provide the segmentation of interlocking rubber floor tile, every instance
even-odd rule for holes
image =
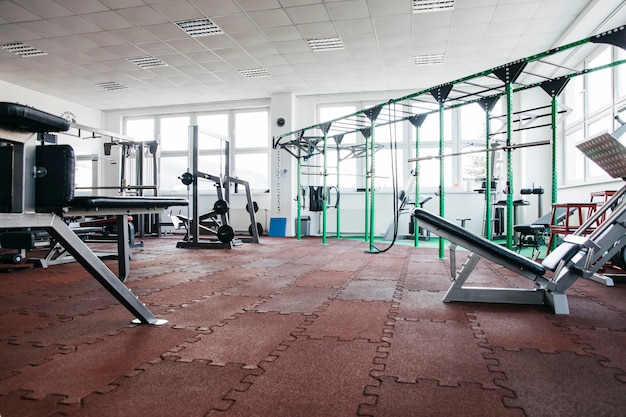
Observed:
[[[161,354],[190,338],[194,333],[188,330],[174,330],[166,326],[141,326],[107,337],[100,342],[78,346],[75,352],[55,355],[45,362],[37,366],[26,366],[18,369],[19,373],[9,378],[0,381],[0,393],[4,394],[9,391],[7,387],[17,387],[23,390],[32,391],[31,398],[41,399],[50,394],[67,396],[66,403],[74,403],[94,391],[109,391],[108,384],[120,376],[131,372],[137,367],[156,358]]]
[[[54,395],[50,395],[40,400],[34,400],[22,397],[28,396],[31,392],[18,390],[10,392],[7,396],[0,395],[0,410],[4,416],[49,416],[68,415],[80,408],[80,404],[63,404],[59,403],[65,398],[62,396]]]
[[[449,262],[442,260],[436,260],[431,259],[430,261],[426,261],[422,260],[418,261],[412,261],[408,263],[407,269],[409,273],[415,273],[419,272],[420,274],[427,275],[433,274],[436,275],[442,275],[449,276]]]
[[[85,343],[92,343],[103,338],[106,335],[112,335],[124,328],[133,326],[131,321],[135,318],[127,310],[120,305],[114,305],[114,306],[84,315],[80,315],[70,318],[64,320],[47,327],[32,329],[13,339],[19,343],[31,343],[42,346],[54,344],[66,346],[74,346]]]
[[[449,320],[467,322],[469,317],[465,314],[472,311],[470,307],[462,303],[447,303],[441,302],[446,292],[442,291],[410,291],[404,290],[401,295],[401,299],[397,313],[397,318],[402,318],[412,320],[426,319],[436,321],[444,321]]]
[[[388,267],[378,266],[368,266],[357,272],[355,278],[365,280],[399,280],[402,274],[402,270],[401,266]]]
[[[416,272],[409,269],[406,275],[403,288],[407,290],[417,291],[421,290],[432,291],[447,291],[451,284],[451,279],[449,274]]]
[[[566,326],[574,326],[582,328],[607,328],[620,331],[626,331],[626,314],[615,310],[599,303],[589,298],[583,297],[579,295],[569,295],[568,298],[571,315],[557,318],[559,323]]]
[[[439,381],[439,385],[456,386],[461,382],[473,382],[481,384],[484,388],[495,389],[493,379],[502,376],[496,373],[489,372],[487,367],[492,361],[484,358],[483,354],[491,352],[478,344],[485,339],[477,338],[468,323],[449,322],[441,323],[426,321],[407,321],[397,320],[394,325],[393,335],[388,339],[390,344],[388,357],[383,362],[387,365],[381,376],[397,377],[399,382],[413,382],[419,379],[430,379]]]
[[[297,281],[297,285],[301,286],[322,287],[326,287],[339,288],[345,285],[350,279],[354,277],[355,272],[351,271],[321,271],[315,270],[305,275]]]
[[[186,363],[166,359],[161,361],[145,364],[140,368],[144,369],[131,377],[123,377],[114,382],[118,387],[105,394],[94,393],[84,399],[82,408],[71,416],[79,416],[135,417],[203,416],[212,409],[222,410],[229,407],[231,403],[222,399],[231,389],[245,389],[249,385],[239,382],[247,376],[259,374],[260,370],[244,370],[237,364],[229,364],[225,366],[213,366],[201,361]]]
[[[255,297],[217,294],[192,303],[165,314],[160,317],[169,321],[168,325],[176,327],[209,328],[221,323],[225,320],[232,317],[236,314],[240,314],[257,303],[259,299]]]
[[[78,315],[87,314],[96,310],[108,308],[119,303],[116,299],[101,286],[98,290],[76,296],[77,297],[56,299],[48,302],[34,305],[32,309],[37,312],[44,314],[48,314],[66,317],[72,317]]]
[[[35,329],[47,327],[59,321],[59,317],[36,314],[18,313],[14,312],[0,315],[0,323],[12,323],[12,326],[0,326],[0,340],[10,339],[19,342],[23,342],[24,340],[20,338],[24,333]]]
[[[352,258],[348,258],[346,259],[336,259],[328,263],[319,266],[319,270],[340,271],[357,271],[361,269],[364,265],[366,263],[365,260],[361,260]]]
[[[525,417],[521,409],[507,408],[502,403],[502,396],[509,397],[513,395],[507,390],[482,389],[479,384],[467,383],[460,383],[458,387],[438,386],[436,381],[420,380],[416,383],[403,383],[389,377],[384,377],[379,387],[368,387],[366,393],[377,395],[376,406],[362,406],[358,415],[367,415],[377,417],[411,417],[415,416],[426,417],[447,417],[452,416],[475,417]]]
[[[158,291],[151,292],[150,294],[141,297],[141,301],[149,305],[156,305],[177,307],[182,304],[187,304],[192,302],[212,295],[223,290],[227,285],[223,283],[215,282],[209,282],[202,280],[197,280],[188,283],[174,286]]]
[[[392,281],[368,280],[354,280],[347,285],[339,294],[338,298],[345,300],[358,299],[368,301],[386,301],[390,302],[393,300],[396,290],[396,283]]]
[[[16,344],[5,342],[0,342],[0,393],[5,393],[15,388],[11,382],[8,382],[7,388],[2,388],[2,380],[18,373],[19,368],[39,365],[45,362],[47,358],[62,352],[62,347],[57,345],[52,346],[34,346],[31,344]]]
[[[506,374],[506,379],[497,382],[502,386],[515,392],[517,398],[503,400],[506,406],[523,408],[527,417],[596,416],[623,416],[626,409],[626,383],[618,381],[614,376],[616,369],[603,367],[598,361],[598,357],[577,355],[573,352],[543,353],[533,350],[524,350],[517,352],[495,349],[494,356],[500,365],[493,367]]]
[[[166,356],[174,356],[183,361],[192,361],[196,359],[206,360],[215,365],[223,365],[229,362],[242,364],[247,368],[255,368],[261,361],[270,360],[269,356],[274,350],[278,349],[282,341],[293,338],[290,334],[303,322],[304,318],[301,314],[288,314],[247,312],[227,321],[224,326],[214,328],[212,334],[203,334],[192,340],[181,344],[181,348]]]
[[[580,344],[576,336],[571,335],[567,329],[556,325],[551,315],[547,313],[543,315],[528,307],[518,306],[490,306],[475,306],[474,311],[475,321],[483,332],[489,347],[501,347],[507,350],[518,350],[526,348],[534,349],[544,352],[553,352],[564,350],[585,354],[586,345]]]
[[[276,292],[288,286],[297,280],[293,277],[277,276],[266,275],[257,276],[229,287],[224,290],[224,294],[233,295],[244,295],[260,297],[267,297]]]
[[[330,288],[302,287],[296,286],[292,286],[273,296],[268,300],[261,303],[255,309],[260,312],[278,312],[284,314],[298,313],[307,314],[312,314],[320,308],[323,303],[328,301],[333,296],[337,290]]]
[[[626,346],[626,332],[620,331],[613,331],[606,329],[586,329],[572,328],[572,333],[580,338],[581,343],[591,346],[586,351],[602,357],[602,364],[608,367],[616,367],[621,369],[622,373],[626,375],[626,356],[625,352]]]
[[[380,342],[383,335],[383,330],[387,328],[386,324],[389,320],[389,313],[392,303],[377,301],[366,302],[360,301],[352,301],[334,300],[321,312],[315,314],[319,317],[312,320],[312,324],[307,325],[303,334],[313,338],[334,337],[340,340],[351,340],[359,338],[363,338],[373,342]]]
[[[364,399],[363,392],[365,387],[374,381],[369,375],[378,344],[360,340],[347,342],[329,338],[319,339],[310,339],[298,337],[275,361],[261,364],[266,373],[246,380],[253,384],[245,392],[232,392],[229,397],[235,401],[226,415],[230,417],[240,416],[251,417],[281,416],[298,417],[342,417],[355,415],[359,405]]]

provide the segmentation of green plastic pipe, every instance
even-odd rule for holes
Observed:
[[[440,158],[440,170],[439,174],[440,178],[440,193],[439,198],[440,202],[439,207],[439,214],[443,219],[445,216],[445,208],[444,204],[445,194],[445,171],[444,158]],[[439,134],[440,138],[439,143],[439,155],[442,156],[444,155],[444,109],[443,102],[439,101],[439,127],[440,131]],[[444,239],[441,237],[439,237],[439,258],[442,259],[444,258]]]

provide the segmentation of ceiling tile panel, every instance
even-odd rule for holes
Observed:
[[[211,19],[214,23],[224,31],[228,33],[232,32],[241,31],[257,28],[252,20],[245,14],[241,13],[238,14],[233,14],[219,17],[215,17]]]
[[[231,39],[239,45],[243,47],[262,44],[266,43],[267,39],[264,33],[257,29],[251,29],[251,30],[232,32],[229,33]]]
[[[257,26],[261,28],[261,29],[271,27],[290,25],[293,23],[287,14],[283,9],[275,9],[273,10],[255,11],[248,13]]]
[[[371,19],[354,19],[350,20],[345,20],[341,21],[333,22],[335,27],[337,28],[337,31],[340,36],[351,35],[369,34],[373,34],[374,30],[373,24]]]
[[[53,1],[31,0],[19,0],[19,6],[29,10],[38,16],[42,18],[52,18],[57,17],[68,16],[72,14],[72,11],[68,10],[57,3]]]
[[[275,42],[288,41],[299,40],[304,39],[302,35],[298,30],[296,26],[291,25],[289,26],[282,26],[263,29],[265,35],[270,42]]]
[[[108,8],[103,4],[97,0],[54,0],[59,4],[77,14],[83,14],[97,12],[102,11],[106,11]]]
[[[218,16],[225,16],[225,15],[241,13],[241,8],[232,0],[190,0],[190,2],[196,6],[200,10],[208,17],[211,18]]]
[[[363,18],[370,18],[370,12],[366,0],[352,0],[350,1],[344,1],[332,3],[327,3],[326,6],[328,13],[333,21],[342,20],[347,20]]]
[[[146,5],[142,0],[98,0],[107,6],[112,9],[119,9]]]
[[[248,12],[265,10],[276,9],[280,9],[281,7],[280,3],[276,0],[237,0],[237,4],[245,11]]]
[[[0,42],[5,43],[19,41],[27,41],[35,39],[40,39],[41,36],[30,31],[22,27],[17,25],[6,24],[4,25],[0,25]]]
[[[104,12],[92,13],[83,15],[84,18],[100,27],[105,30],[110,30],[128,28],[135,25],[117,13],[112,11],[106,11]]]
[[[190,38],[188,39],[181,39],[169,41],[167,43],[170,47],[177,51],[182,53],[200,51],[206,50],[206,47],[195,39]]]
[[[40,20],[40,16],[31,12],[28,10],[10,1],[2,1],[0,4],[0,15],[5,20],[12,23],[29,21]]]
[[[226,35],[212,35],[214,36],[209,36],[197,38],[197,40],[209,49],[233,48],[238,46],[231,38]]]
[[[320,23],[301,24],[297,25],[297,29],[304,39],[311,39],[328,38],[337,37],[338,35],[337,31],[333,22],[322,22]]]
[[[326,9],[323,5],[309,5],[305,6],[284,8],[294,24],[304,24],[309,23],[330,21],[330,17]]]
[[[71,32],[75,34],[79,34],[102,31],[103,29],[93,23],[86,20],[80,16],[76,15],[69,16],[49,19],[51,20],[49,21],[65,28]]]
[[[153,5],[152,7],[169,19],[174,22],[191,19],[196,19],[205,17],[201,11],[187,1],[179,0],[181,1],[176,1]]]
[[[119,45],[127,43],[121,38],[108,31],[104,31],[102,32],[98,32],[83,34],[84,37],[94,42],[101,47]]]
[[[136,7],[118,10],[117,9],[117,14],[118,13],[129,21],[139,26],[143,26],[159,24],[168,22],[168,19],[151,7],[147,6],[142,6],[140,7]]]
[[[387,0],[383,1],[369,0],[368,3],[371,15],[372,16],[400,15],[409,15],[412,13],[411,6],[411,2],[404,0]]]
[[[383,33],[401,33],[403,32],[410,37],[410,33],[412,21],[410,15],[395,15],[391,16],[381,16],[372,18],[374,25],[375,31],[380,34]]]
[[[144,26],[144,30],[145,29],[159,39],[163,41],[169,41],[173,40],[186,38],[189,36],[181,29],[176,25],[172,23],[165,23],[154,25]]]
[[[134,27],[136,28],[131,28],[111,31],[112,34],[130,43],[136,43],[149,42],[157,40],[157,37],[156,37],[144,29],[139,27]]]

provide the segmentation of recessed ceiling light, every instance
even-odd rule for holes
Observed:
[[[207,18],[198,19],[175,22],[179,27],[189,35],[192,37],[198,37],[209,36],[219,34],[225,34],[217,25]]]
[[[108,81],[110,82],[104,82],[96,83],[96,87],[97,86],[104,89],[108,91],[112,91],[124,89],[127,89],[128,87],[113,81]]]
[[[413,60],[414,66],[429,65],[439,64],[443,63],[445,58],[445,54],[427,54],[421,55],[414,56]]]
[[[250,69],[242,69],[238,71],[240,74],[247,78],[259,78],[268,77],[272,75],[265,69],[263,68],[252,68]]]
[[[328,51],[335,50],[344,49],[344,46],[340,38],[336,37],[332,38],[308,39],[307,41],[312,50],[317,51]]]
[[[454,10],[455,0],[412,0],[413,12],[414,13],[435,12],[439,11]]]
[[[21,57],[31,57],[38,56],[47,55],[47,53],[35,48],[20,42],[13,42],[15,43],[10,43],[2,45],[1,49],[6,51],[11,52]]]
[[[152,56],[146,56],[142,57],[128,58],[129,61],[138,66],[145,69],[148,68],[167,66],[167,64],[159,59]]]

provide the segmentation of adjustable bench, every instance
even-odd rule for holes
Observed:
[[[74,197],[74,168],[75,160],[72,148],[67,145],[55,145],[37,146],[38,137],[37,133],[62,132],[69,128],[69,122],[57,116],[29,107],[12,103],[0,103],[0,193],[0,229],[25,230],[44,230],[61,245],[126,308],[135,316],[140,323],[161,324],[167,321],[157,319],[132,293],[122,282],[129,270],[128,215],[159,212],[171,206],[188,206],[187,199],[150,197]],[[120,262],[120,279],[109,269],[71,229],[62,216],[81,216],[85,215],[109,215],[116,216],[120,232],[118,240],[118,255]]]

